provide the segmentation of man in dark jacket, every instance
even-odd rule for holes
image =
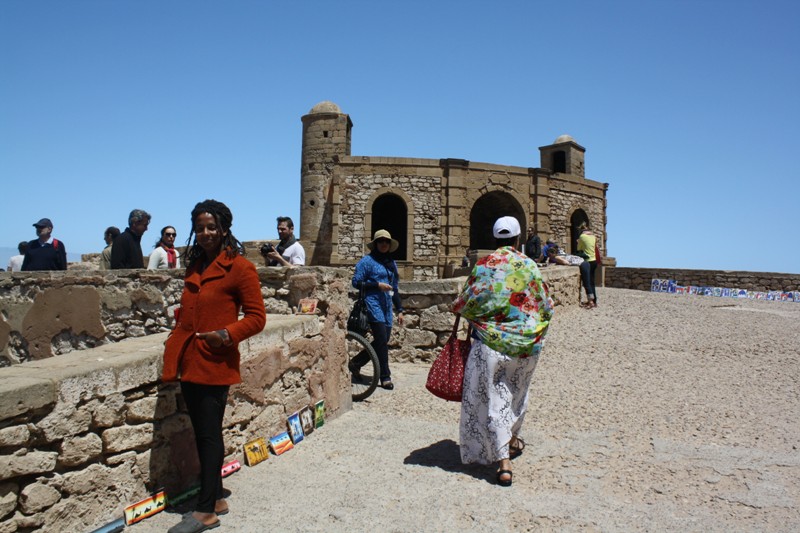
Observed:
[[[149,223],[151,219],[151,215],[144,211],[139,209],[134,209],[129,216],[128,227],[118,236],[114,239],[111,251],[111,258],[110,265],[111,269],[125,269],[144,268],[144,261],[140,243],[142,235],[147,231]]]
[[[26,271],[63,270],[67,270],[67,263],[66,252],[64,244],[56,239],[52,238],[52,233],[53,225],[49,218],[43,218],[34,224],[38,238],[28,243],[28,248],[25,254],[21,270]]]
[[[528,238],[525,244],[524,254],[535,261],[540,262],[547,259],[542,257],[541,239],[536,233],[535,228],[532,226],[528,228]]]

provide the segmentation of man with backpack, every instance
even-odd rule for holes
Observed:
[[[58,240],[52,237],[52,233],[53,225],[49,218],[43,218],[32,225],[36,228],[37,239],[29,242],[22,265],[22,271],[33,271],[66,270],[67,266],[66,250],[64,244]]]

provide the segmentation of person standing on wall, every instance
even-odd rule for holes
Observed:
[[[597,298],[595,282],[595,275],[597,267],[597,257],[596,253],[597,239],[595,235],[590,231],[588,224],[584,222],[579,227],[580,234],[577,244],[577,255],[583,258],[586,261],[581,266],[581,280],[588,300],[582,305],[588,309],[597,308]]]
[[[129,215],[128,226],[119,236],[114,239],[112,248],[110,265],[111,269],[127,269],[144,268],[144,260],[140,242],[143,234],[147,231],[151,218],[151,214],[139,209],[133,209]]]
[[[399,248],[399,242],[391,237],[389,231],[381,229],[375,232],[372,242],[366,244],[370,252],[356,264],[352,283],[353,288],[364,290],[364,297],[370,322],[370,327],[373,337],[372,344],[379,358],[381,387],[389,391],[394,388],[389,367],[388,347],[393,321],[393,306],[397,311],[398,324],[402,325],[404,320],[403,310],[398,286],[399,274],[396,264],[390,254]],[[349,370],[355,375],[359,375],[359,370],[368,360],[360,354],[349,362]]]
[[[22,263],[21,271],[42,271],[67,270],[67,259],[65,246],[62,242],[52,237],[53,225],[49,218],[43,218],[32,225],[36,228],[37,239],[30,241]]]
[[[222,425],[230,385],[241,382],[239,343],[263,330],[266,317],[259,278],[254,265],[244,257],[244,247],[231,232],[233,216],[226,204],[213,200],[206,200],[197,204],[191,214],[192,228],[189,238],[195,237],[194,243],[187,249],[185,260],[187,267],[180,308],[175,327],[165,342],[162,380],[166,382],[179,381],[192,424],[200,463],[200,491],[195,511],[184,516],[182,521],[170,529],[169,533],[190,533],[218,527],[220,521],[218,516],[228,513],[228,504],[224,498],[221,471],[225,451],[222,433]]]
[[[161,229],[161,236],[154,246],[154,250],[150,255],[147,268],[151,270],[160,269],[173,269],[180,268],[179,252],[174,245],[176,239],[177,233],[174,227],[167,226]]]
[[[277,230],[279,235],[280,241],[277,247],[265,246],[262,250],[262,254],[267,262],[267,266],[283,266],[287,267],[300,266],[305,265],[305,252],[303,247],[296,239],[293,233],[294,227],[291,217],[277,217]]]
[[[106,246],[101,253],[100,264],[100,270],[109,270],[111,267],[111,255],[112,245],[115,238],[120,235],[120,231],[116,226],[111,226],[106,229],[104,233],[104,239]]]
[[[522,453],[525,444],[520,435],[528,404],[529,388],[553,313],[553,304],[536,263],[530,258],[515,249],[519,244],[520,227],[515,217],[505,216],[496,220],[493,229],[497,250],[478,261],[453,305],[453,312],[461,314],[473,327],[473,340],[464,373],[460,426],[460,452],[462,463],[500,464],[495,478],[500,486],[512,485],[511,459]]]

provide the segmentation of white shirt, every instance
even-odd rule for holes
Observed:
[[[13,272],[20,272],[24,258],[24,255],[17,255],[11,257],[8,264],[8,271]]]
[[[305,265],[305,252],[301,244],[297,241],[283,251],[282,257],[292,265]]]
[[[168,256],[166,251],[161,246],[157,246],[150,255],[147,268],[152,270],[157,269],[168,269]],[[175,249],[176,257],[176,268],[180,268],[180,253]]]

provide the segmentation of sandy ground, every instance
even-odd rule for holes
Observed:
[[[348,413],[318,429],[292,451],[251,468],[246,467],[226,480],[231,510],[217,531],[543,531],[800,531],[800,383],[800,304],[660,294],[601,288],[598,310],[559,310],[534,378],[524,434],[529,447],[514,462],[514,484],[510,489],[494,485],[494,472],[486,467],[461,466],[457,448],[459,404],[440,401],[423,389],[428,365],[394,364],[395,391],[380,391]],[[180,515],[166,511],[128,529],[134,533],[164,531],[179,520]]]

